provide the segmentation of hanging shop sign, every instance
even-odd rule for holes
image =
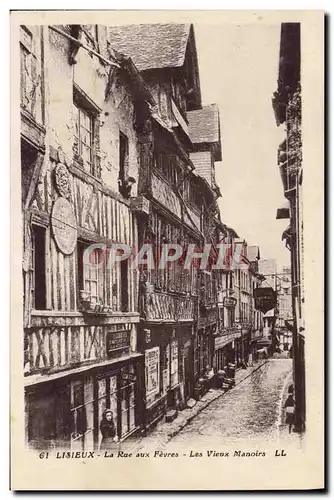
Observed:
[[[233,297],[224,297],[223,303],[225,308],[231,309],[235,308],[236,304],[237,304],[237,300]]]
[[[160,381],[160,376],[159,378],[160,370],[160,350],[159,346],[152,348],[145,351],[145,373],[146,391],[146,395],[151,397],[159,393]]]
[[[277,293],[270,287],[259,287],[254,290],[255,309],[265,313],[272,309],[276,306],[277,300]]]
[[[62,253],[66,255],[72,254],[76,246],[77,240],[77,222],[73,206],[65,197],[59,197],[54,203],[51,215],[51,224],[53,236],[57,246]]]

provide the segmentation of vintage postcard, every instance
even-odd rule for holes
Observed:
[[[17,11],[11,13],[11,460],[11,486],[12,490],[302,490],[324,489],[324,333],[323,329],[324,15],[319,11],[188,11]]]

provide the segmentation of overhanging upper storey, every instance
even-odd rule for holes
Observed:
[[[152,78],[152,73],[158,74],[159,83],[168,86],[182,112],[200,108],[201,104],[201,96],[197,55],[193,24],[186,24],[170,23],[168,24],[138,24],[109,27],[109,42],[112,48],[130,56],[139,70],[144,74],[149,82]],[[158,82],[155,76],[154,81]]]

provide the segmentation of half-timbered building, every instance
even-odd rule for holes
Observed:
[[[206,204],[211,206],[216,197],[215,188],[197,171],[189,153],[196,150],[190,133],[188,112],[202,109],[196,48],[193,26],[180,24],[159,25],[116,26],[109,29],[110,43],[119,51],[130,55],[141,72],[157,103],[141,139],[141,168],[139,184],[140,194],[149,202],[150,208],[145,224],[140,225],[139,241],[152,243],[159,258],[159,250],[164,243],[177,243],[188,249],[191,243],[193,251],[202,250],[208,236],[203,229],[208,226]],[[164,270],[141,271],[141,327],[139,342],[145,355],[146,426],[148,427],[163,415],[168,407],[175,408],[180,407],[193,395],[194,383],[205,363],[203,355],[201,361],[197,360],[194,340],[197,336],[197,321],[200,304],[214,306],[210,313],[214,321],[209,324],[204,317],[208,313],[203,309],[203,329],[216,323],[216,297],[214,288],[204,272],[201,277],[197,266],[186,269],[181,258]],[[200,288],[205,289],[205,297],[200,297]],[[217,154],[219,157],[220,137],[217,141]],[[208,293],[210,297],[209,303],[205,298]]]
[[[108,248],[113,244],[126,244],[133,248],[138,244],[137,222],[130,205],[130,197],[137,197],[139,165],[136,134],[155,102],[130,58],[117,57],[108,44],[106,27],[92,25],[38,26],[21,26],[21,150],[23,238],[24,322],[24,360],[27,439],[30,445],[44,448],[52,446],[84,449],[98,447],[101,438],[99,425],[104,409],[111,408],[119,439],[123,440],[140,427],[141,403],[142,399],[138,382],[138,364],[142,356],[137,349],[138,301],[138,282],[135,271],[129,267],[128,261],[110,262]]]

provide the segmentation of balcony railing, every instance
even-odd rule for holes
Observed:
[[[186,297],[178,296],[164,292],[152,291],[142,295],[141,314],[147,321],[152,322],[156,321],[169,323],[190,321],[194,321],[196,318],[196,299],[191,297]]]

